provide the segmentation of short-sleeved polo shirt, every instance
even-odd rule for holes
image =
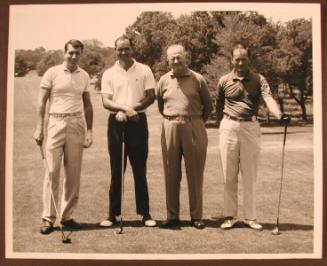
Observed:
[[[68,113],[83,112],[84,108],[83,103],[83,93],[89,91],[90,81],[88,73],[84,70],[79,67],[73,72],[71,72],[66,68],[65,64],[61,64],[50,68],[46,71],[41,80],[40,87],[50,90],[49,109],[49,113]]]
[[[235,75],[234,70],[222,77],[221,77],[218,83],[217,90],[217,99],[216,104],[218,114],[223,112],[231,116],[241,118],[245,118],[250,117],[257,114],[259,103],[260,97],[267,98],[271,98],[272,96],[270,88],[266,80],[262,75],[249,71],[245,77],[241,79]]]
[[[204,109],[211,110],[211,99],[206,82],[202,75],[189,69],[183,76],[179,77],[174,77],[172,70],[161,77],[158,83],[157,90],[157,97],[161,98],[164,104],[163,109],[163,114],[169,116],[202,116]]]
[[[115,103],[127,105],[131,106],[137,103],[143,99],[145,95],[145,91],[151,89],[155,89],[155,80],[153,74],[151,70],[148,66],[138,62],[134,60],[133,64],[127,71],[119,65],[119,61],[116,61],[115,65],[104,72],[102,79],[101,86],[101,92],[103,93],[112,95],[112,99]],[[143,112],[146,110],[142,110],[138,112]]]

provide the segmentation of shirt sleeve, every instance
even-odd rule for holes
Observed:
[[[109,72],[104,72],[104,73],[101,80],[101,93],[111,94],[111,95],[113,94],[113,90],[111,85]]]
[[[225,101],[224,89],[223,82],[222,78],[221,78],[218,83],[217,86],[216,106],[217,118],[218,124],[222,120],[223,116],[224,105]]]
[[[281,112],[279,107],[275,100],[273,99],[269,84],[268,83],[265,78],[261,75],[259,75],[260,79],[260,86],[261,94],[269,110],[276,118],[280,119],[281,115]]]
[[[144,88],[145,90],[154,89],[156,85],[156,84],[153,73],[152,72],[150,68],[151,67],[145,67],[145,75]]]
[[[51,68],[47,70],[44,74],[42,78],[40,83],[40,87],[43,88],[51,89],[53,84],[53,74],[51,73],[53,73],[52,69],[54,68]]]

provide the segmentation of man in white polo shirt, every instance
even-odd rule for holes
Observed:
[[[124,136],[125,145],[124,158],[126,166],[127,155],[131,164],[134,178],[135,187],[136,209],[137,214],[142,215],[142,223],[146,226],[156,226],[156,222],[151,217],[149,210],[149,198],[146,174],[146,164],[148,153],[148,131],[147,120],[145,112],[146,108],[154,102],[155,96],[155,81],[151,69],[145,65],[135,61],[132,57],[132,43],[127,37],[123,36],[115,40],[115,49],[118,60],[114,66],[105,71],[102,78],[101,87],[103,106],[110,111],[108,122],[108,149],[110,158],[111,178],[111,182],[109,192],[109,214],[108,218],[100,223],[100,226],[106,227],[110,227],[117,222],[116,217],[121,215],[122,155],[122,137]]]
[[[46,170],[43,188],[43,202],[42,225],[39,231],[43,234],[50,234],[54,229],[53,225],[56,219],[56,209],[58,199],[60,168],[63,157],[64,160],[65,176],[62,195],[61,208],[61,224],[74,229],[78,229],[82,226],[72,218],[72,214],[77,204],[79,195],[81,167],[82,161],[83,147],[88,148],[92,143],[92,132],[93,110],[90,98],[89,87],[89,75],[77,65],[80,57],[83,51],[83,44],[77,40],[70,40],[65,45],[64,60],[63,64],[52,67],[47,70],[41,80],[40,89],[37,106],[37,123],[34,138],[38,145],[42,145],[44,137],[43,132],[46,102],[49,100],[49,119],[47,131],[47,139],[45,147],[46,151],[46,158],[49,172]],[[87,130],[85,134],[85,121]],[[53,204],[55,199],[56,205]]]

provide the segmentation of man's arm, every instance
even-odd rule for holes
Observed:
[[[203,77],[200,81],[201,82],[200,89],[200,95],[203,106],[204,107],[202,116],[204,121],[206,122],[208,119],[213,109],[212,104],[211,97],[206,83]]]
[[[221,80],[218,82],[217,89],[216,106],[216,110],[217,118],[218,128],[219,126],[221,121],[223,117],[223,113],[225,101],[225,97],[223,89],[223,86]]]
[[[145,95],[144,98],[134,105],[132,107],[135,111],[139,111],[144,109],[151,105],[154,102],[155,98],[155,89],[153,88],[145,91]]]
[[[37,122],[35,131],[33,136],[37,144],[38,145],[42,145],[43,140],[44,136],[43,135],[44,119],[45,113],[46,103],[50,96],[50,90],[46,88],[41,87],[39,91],[38,99],[37,104],[36,112],[37,118]]]
[[[102,99],[103,107],[108,110],[116,113],[117,112],[123,112],[130,116],[133,114],[138,113],[131,107],[126,105],[120,104],[117,103],[112,100],[114,95],[106,93],[102,93]]]
[[[92,138],[93,117],[93,107],[91,102],[90,93],[89,91],[85,91],[83,94],[84,113],[85,117],[86,124],[87,130],[85,138],[84,147],[86,148],[90,147],[93,141]]]
[[[271,91],[268,83],[265,78],[261,75],[258,76],[260,76],[261,94],[269,110],[276,118],[280,119],[282,118],[282,114],[280,110],[279,106],[275,100],[273,99]]]

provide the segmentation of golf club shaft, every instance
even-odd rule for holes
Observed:
[[[48,164],[46,159],[44,153],[42,146],[43,145],[39,145],[41,155],[45,170],[46,170],[48,174],[47,177],[50,188],[50,192],[52,201],[54,206],[57,217],[60,218],[60,215],[57,206],[54,196],[52,186],[52,179]],[[66,237],[63,231],[62,226],[60,223],[60,230],[62,234],[62,238],[63,240],[67,238]]]
[[[280,207],[282,191],[282,185],[284,168],[284,164],[285,148],[286,139],[287,131],[287,127],[288,123],[285,123],[284,130],[283,146],[282,150],[281,167],[281,173],[280,184],[279,197],[278,204],[277,219],[276,224],[278,228],[279,225],[279,219]]]
[[[125,163],[125,128],[123,124],[122,137],[122,161],[121,178],[121,208],[120,225],[120,233],[122,233],[123,229],[123,207],[124,189],[124,181]]]

